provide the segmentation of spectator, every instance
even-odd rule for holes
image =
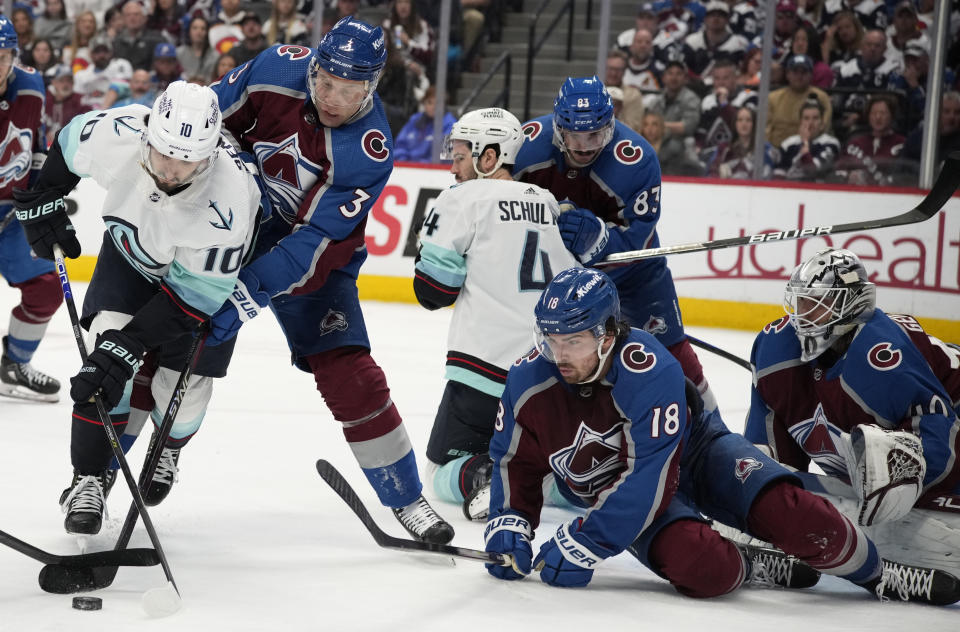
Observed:
[[[34,24],[34,32],[36,39],[48,39],[54,48],[61,49],[67,44],[70,39],[72,27],[72,23],[68,18],[64,7],[63,0],[46,0],[44,12],[37,19]]]
[[[102,34],[92,41],[91,53],[92,61],[91,65],[75,74],[75,89],[82,97],[84,105],[96,110],[103,109],[104,98],[109,87],[113,84],[119,82],[128,82],[133,70],[129,61],[125,59],[114,57],[112,42]]]
[[[887,29],[888,43],[889,47],[905,54],[908,43],[918,40],[921,46],[929,51],[931,46],[929,38],[920,30],[917,9],[911,0],[903,0],[896,5],[893,15],[892,25]]]
[[[702,175],[702,167],[696,159],[693,151],[694,143],[694,134],[698,124],[700,115],[700,100],[694,92],[686,87],[687,71],[683,63],[679,61],[673,61],[668,63],[663,76],[664,89],[662,94],[654,98],[649,106],[650,110],[661,113],[664,119],[665,135],[658,155],[663,173],[671,175]]]
[[[63,0],[68,18],[75,21],[80,14],[87,12],[93,13],[98,24],[106,24],[106,14],[115,4],[115,0]]]
[[[658,157],[666,134],[664,118],[662,114],[648,110],[644,115],[640,133],[651,144]]]
[[[212,17],[208,33],[210,39],[211,47],[218,53],[225,53],[244,38],[240,25],[241,20],[245,17],[246,13],[240,9],[240,0],[220,0],[220,10]]]
[[[938,166],[944,160],[947,154],[953,151],[960,150],[960,92],[948,91],[942,97],[938,127],[937,162]],[[918,169],[922,151],[923,133],[923,127],[921,126],[908,134],[904,147],[904,154]]]
[[[615,46],[629,56],[637,30],[646,30],[652,35],[653,55],[662,65],[674,58],[680,51],[684,38],[689,34],[686,24],[682,22],[671,22],[669,28],[661,29],[657,17],[648,4],[641,4],[635,19],[635,27],[621,32],[617,37]]]
[[[623,80],[627,64],[627,55],[618,49],[614,49],[609,52],[606,58],[604,84],[613,99],[617,100],[612,89],[617,89],[619,96],[619,106],[615,101],[615,118],[622,121],[629,127],[639,133],[642,126],[642,121],[645,108],[643,102],[643,94],[636,88],[632,86],[623,86]]]
[[[21,5],[15,8],[11,11],[11,21],[17,34],[17,40],[21,58],[25,58],[29,53],[32,48],[35,39],[34,28],[34,18],[32,12],[27,8]]]
[[[815,28],[807,24],[801,24],[795,33],[792,39],[790,51],[792,55],[808,55],[813,62],[813,68],[810,84],[825,90],[833,86],[834,80],[834,74],[830,66],[822,60],[822,52],[820,38]],[[773,78],[775,83],[779,83],[782,78],[774,74]]]
[[[28,57],[21,60],[23,65],[32,67],[43,75],[48,70],[59,63],[59,56],[57,51],[52,44],[50,40],[43,38],[39,38],[35,40],[34,45]]]
[[[210,45],[208,37],[208,23],[205,17],[197,16],[190,20],[187,32],[188,42],[177,48],[177,57],[184,74],[189,77],[202,77],[205,84],[209,81],[217,60],[217,55]]]
[[[791,0],[781,0],[776,4],[775,13],[775,26],[773,38],[773,60],[782,65],[789,55],[793,36],[800,25],[800,21],[798,17],[796,4]],[[762,46],[762,33],[753,42],[758,46]]]
[[[904,106],[905,110],[901,126],[904,130],[912,130],[923,120],[926,100],[927,77],[929,73],[929,50],[922,39],[915,39],[908,43],[904,52],[903,69],[901,73],[892,75],[890,81],[890,88],[905,95]],[[954,84],[955,77],[952,70],[945,67],[942,78],[945,92]]]
[[[712,153],[706,153],[709,176],[737,179],[754,179],[753,160],[755,141],[756,112],[753,108],[744,106],[737,110],[732,139],[717,146]],[[776,151],[769,142],[765,142],[764,163],[761,178],[765,180],[769,178],[778,159]]]
[[[702,27],[706,11],[704,5],[697,1],[677,0],[657,0],[649,7],[656,15],[661,28],[684,28],[687,33],[694,33]]]
[[[70,67],[65,64],[61,64],[50,69],[47,73],[49,84],[44,106],[44,119],[46,138],[46,146],[49,146],[58,131],[76,115],[89,111],[89,106],[84,105],[80,95],[74,92],[74,77]]]
[[[396,136],[394,147],[394,159],[399,161],[430,163],[432,152],[436,98],[436,88],[430,85],[421,101],[421,111],[414,113]],[[443,119],[443,133],[444,137],[450,133],[453,125],[457,119],[450,112],[445,112]]]
[[[729,27],[730,7],[722,0],[711,0],[706,6],[703,28],[685,38],[682,48],[683,57],[690,72],[697,78],[706,77],[719,56],[727,57],[737,64],[743,57],[749,42],[742,36],[734,34]]]
[[[634,39],[630,47],[626,70],[623,77],[623,85],[634,87],[641,90],[662,90],[662,76],[666,65],[654,56],[653,38],[650,32],[642,28],[635,31]]]
[[[838,174],[846,179],[847,183],[857,185],[904,185],[911,184],[898,177],[900,163],[905,137],[893,130],[895,115],[895,106],[892,98],[885,95],[874,95],[868,100],[863,117],[868,121],[870,130],[852,137],[846,144],[836,166]]]
[[[305,16],[298,12],[296,0],[274,0],[270,17],[262,27],[269,45],[281,43],[303,45],[309,46],[311,33],[307,25]]]
[[[865,30],[876,29],[882,30],[887,28],[888,21],[887,6],[883,0],[846,0],[846,4],[855,14]]]
[[[151,73],[143,69],[139,69],[134,71],[128,83],[124,82],[113,84],[108,90],[104,102],[104,108],[119,107],[137,103],[151,108],[159,92],[151,77]]]
[[[838,140],[824,131],[823,106],[817,99],[809,99],[800,107],[798,133],[785,139],[780,147],[780,159],[774,172],[775,176],[791,180],[798,180],[822,183],[831,172],[840,152],[840,145]]]
[[[124,21],[121,9],[118,5],[113,5],[105,11],[103,19],[103,25],[101,31],[110,37],[111,41],[124,29]]]
[[[123,20],[123,28],[115,37],[113,43],[113,54],[118,58],[127,60],[134,69],[148,69],[152,67],[152,61],[153,51],[159,43],[166,41],[159,32],[146,29],[147,19],[147,8],[138,0],[128,0],[121,6],[121,13]]]
[[[153,0],[153,10],[146,23],[146,30],[161,34],[167,41],[178,43],[182,41],[182,37],[184,10],[177,0]]]
[[[751,47],[746,53],[744,58],[740,64],[737,82],[740,86],[752,88],[757,88],[759,85],[762,66],[762,49],[758,47]]]
[[[832,118],[832,107],[828,95],[822,90],[810,85],[813,63],[809,56],[803,55],[793,55],[786,61],[786,76],[788,85],[770,93],[768,101],[769,105],[766,137],[775,146],[779,146],[789,137],[796,134],[801,107],[808,98],[814,98],[821,104],[823,124],[829,129]]]
[[[485,21],[484,13],[490,4],[490,0],[460,0],[463,22],[463,46],[464,53],[463,66],[464,70],[476,72],[480,70],[475,65],[480,57],[482,42],[481,38]]]
[[[744,1],[728,0],[731,9],[730,24],[731,30],[735,33],[744,37],[751,42],[762,32],[762,26],[759,22],[758,17],[758,3],[754,0]]]
[[[396,135],[415,111],[430,85],[423,67],[416,61],[407,57],[396,46],[391,32],[383,31],[387,48],[387,60],[377,88],[378,93],[384,106],[392,134]]]
[[[74,73],[88,66],[91,62],[89,44],[97,34],[97,20],[95,14],[91,11],[86,11],[81,13],[75,18],[72,38],[70,43],[63,49],[62,56],[63,63],[70,65]]]
[[[854,13],[848,10],[842,10],[835,16],[832,23],[826,32],[821,45],[823,60],[832,66],[838,62],[846,61],[855,57],[860,50],[864,31],[863,27]]]
[[[862,41],[860,53],[855,57],[847,61],[838,62],[833,66],[836,78],[834,87],[845,90],[834,96],[841,105],[838,109],[842,114],[842,120],[835,125],[841,135],[847,131],[852,131],[864,123],[863,115],[870,92],[845,92],[852,89],[863,89],[867,91],[885,91],[889,88],[892,77],[899,72],[899,64],[887,55],[887,39],[885,33],[881,30],[874,29],[866,32]]]
[[[181,80],[185,78],[179,63],[175,47],[171,44],[167,42],[162,42],[157,44],[152,56],[153,60],[153,70],[151,74],[151,81],[154,85],[158,93],[165,91],[168,85],[174,81]]]
[[[797,3],[797,15],[801,23],[812,26],[819,33],[824,33],[837,13],[845,7],[843,2],[835,0],[799,0]]]
[[[384,31],[392,31],[395,42],[399,42],[405,52],[427,69],[433,68],[436,45],[434,33],[429,24],[423,19],[418,14],[412,0],[394,0],[390,6],[390,13],[382,24]]]
[[[241,65],[257,56],[257,55],[268,47],[267,39],[264,35],[262,29],[261,21],[258,15],[252,12],[248,12],[241,21],[240,24],[243,35],[243,39],[229,51],[237,61],[237,65]]]
[[[736,66],[731,59],[721,58],[715,63],[711,72],[712,90],[701,102],[699,123],[695,135],[698,148],[711,148],[730,141],[733,137],[736,118],[739,109],[744,106],[757,107],[757,93],[748,89],[738,91]]]
[[[218,57],[211,79],[210,84],[220,80],[234,68],[238,65],[235,58],[228,52],[227,53],[223,53]]]

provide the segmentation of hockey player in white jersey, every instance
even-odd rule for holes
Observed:
[[[107,190],[102,210],[106,231],[95,270],[84,300],[81,323],[89,331],[92,352],[71,382],[72,414],[71,458],[74,469],[73,481],[60,497],[68,533],[94,534],[100,531],[106,497],[115,474],[109,468],[111,450],[91,397],[99,392],[128,449],[135,425],[145,422],[146,412],[159,425],[196,330],[222,305],[232,290],[256,223],[260,200],[258,184],[221,132],[221,115],[216,96],[211,89],[180,81],[172,83],[157,99],[152,110],[139,104],[77,116],[59,132],[37,181],[29,191],[16,191],[17,215],[36,254],[51,259],[54,243],[69,253],[81,250],[62,198],[85,176],[93,179]],[[145,495],[147,504],[158,504],[169,491],[176,474],[180,449],[199,428],[212,390],[212,378],[224,376],[233,344],[202,349],[151,485]],[[149,390],[134,387],[134,375],[139,369],[138,385],[152,374]],[[131,420],[131,407],[144,413]]]
[[[489,108],[467,113],[454,126],[445,143],[445,158],[452,160],[451,170],[458,184],[440,194],[419,233],[420,243],[413,286],[420,305],[432,310],[456,303],[449,331],[446,375],[448,379],[429,439],[427,454],[436,495],[445,500],[464,503],[464,513],[471,518],[487,511],[491,462],[487,451],[508,369],[531,345],[532,312],[541,292],[559,271],[580,265],[564,245],[555,221],[561,210],[552,193],[538,186],[514,181],[510,171],[523,139],[520,122],[511,113],[499,108]]]

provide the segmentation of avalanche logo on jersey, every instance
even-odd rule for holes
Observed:
[[[620,457],[623,423],[618,423],[604,433],[595,432],[582,421],[573,444],[552,454],[549,458],[552,470],[565,481],[573,493],[585,499],[591,499],[614,479],[624,467]]]
[[[836,476],[846,479],[848,475],[846,462],[836,447],[842,440],[843,431],[829,422],[824,413],[822,404],[818,404],[812,417],[791,427],[789,431],[792,437],[802,448],[828,475]]]
[[[137,227],[119,218],[106,216],[104,220],[108,233],[117,248],[134,268],[149,279],[156,280],[162,276],[161,271],[166,265],[158,262],[150,256],[140,242]]]
[[[312,188],[322,171],[320,166],[305,159],[299,147],[298,137],[295,133],[278,143],[261,142],[255,143],[253,149],[263,178],[266,182],[269,197],[273,205],[288,222],[295,220],[306,193]]]
[[[0,188],[4,188],[22,178],[28,173],[31,163],[33,138],[32,130],[19,128],[8,122],[7,135],[0,145]]]

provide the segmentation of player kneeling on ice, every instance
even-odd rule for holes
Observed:
[[[81,250],[62,198],[84,177],[90,177],[107,190],[102,210],[106,233],[82,307],[81,323],[89,332],[92,352],[71,382],[72,414],[71,455],[74,479],[60,497],[68,533],[96,534],[101,527],[106,497],[116,473],[108,468],[112,454],[92,397],[100,395],[128,449],[148,414],[159,425],[198,327],[223,304],[233,289],[244,253],[249,249],[260,201],[258,184],[221,132],[221,115],[216,96],[211,89],[180,81],[172,83],[156,100],[151,110],[139,104],[77,116],[59,132],[37,181],[29,191],[15,191],[17,215],[34,250],[40,257],[53,258],[53,246],[58,243],[67,254],[77,257]],[[233,344],[201,351],[145,500],[148,505],[158,504],[168,493],[176,476],[180,450],[200,426],[212,389],[212,378],[224,376]]]
[[[932,567],[960,575],[960,477],[960,349],[928,335],[912,315],[888,314],[876,307],[876,289],[858,256],[848,250],[828,248],[815,254],[794,271],[786,287],[785,305],[788,315],[765,326],[755,339],[751,359],[755,372],[752,401],[745,431],[746,438],[770,451],[777,460],[804,472],[813,461],[827,476],[803,475],[805,487],[813,491],[824,491],[875,539],[882,555],[903,563]]]
[[[494,463],[489,521],[485,532],[486,550],[512,556],[513,567],[487,565],[490,573],[502,579],[519,579],[536,568],[544,582],[557,586],[586,586],[603,560],[626,550],[685,595],[704,598],[728,593],[747,581],[760,580],[795,587],[813,585],[818,573],[775,550],[737,545],[710,528],[700,512],[769,542],[818,571],[843,577],[872,591],[884,588],[887,574],[872,540],[827,501],[802,489],[796,476],[741,437],[729,431],[716,411],[705,411],[695,388],[685,379],[678,361],[651,335],[621,322],[618,293],[607,275],[592,269],[572,269],[559,273],[544,291],[535,309],[537,346],[510,369],[490,450]],[[543,502],[542,478],[552,472],[562,493],[574,504],[586,509],[585,515],[559,527],[534,558],[531,545]],[[945,604],[960,599],[960,582],[941,572],[936,580],[950,590],[950,600],[926,600]]]
[[[508,368],[529,343],[531,314],[540,294],[556,272],[580,265],[565,246],[556,223],[560,207],[552,194],[538,186],[513,181],[510,171],[523,140],[521,125],[514,115],[499,108],[487,108],[465,114],[453,127],[444,147],[458,185],[440,193],[419,234],[419,248],[413,285],[419,303],[431,311],[456,303],[449,331],[446,377],[447,381],[426,450],[437,496],[452,502],[464,502],[464,512],[472,519],[485,519],[489,504],[490,459],[487,453]]]

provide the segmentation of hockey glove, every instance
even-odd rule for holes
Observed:
[[[591,265],[602,257],[608,242],[608,231],[604,222],[590,211],[582,208],[575,208],[561,213],[557,219],[557,223],[564,244],[579,260],[583,265]]]
[[[74,402],[82,404],[91,400],[95,394],[99,392],[107,409],[113,409],[122,399],[126,383],[130,380],[143,363],[144,347],[139,341],[122,331],[113,329],[105,331],[97,337],[95,349],[89,355],[77,375],[72,378],[70,395]]]
[[[211,319],[211,330],[206,341],[207,346],[217,346],[235,337],[243,324],[255,317],[269,304],[270,298],[266,292],[261,290],[259,281],[255,275],[243,268],[238,277],[234,290],[226,301]]]
[[[42,259],[54,260],[53,248],[54,244],[59,244],[67,258],[77,258],[81,253],[81,247],[73,225],[66,211],[65,199],[55,191],[49,191],[42,193],[14,189],[13,194],[15,200],[16,216],[23,228],[26,238],[35,254]]]
[[[926,472],[926,463],[920,438],[908,431],[887,431],[873,425],[859,425],[850,430],[851,448],[853,462],[848,464],[852,484],[860,500],[858,521],[863,527],[899,519],[910,511],[923,490],[923,483]]]
[[[589,584],[596,566],[612,554],[579,531],[583,519],[578,517],[568,525],[564,524],[559,527],[553,538],[543,544],[533,564],[540,572],[541,580],[549,585],[561,587],[581,587]]]
[[[529,520],[513,512],[507,512],[489,520],[485,529],[485,551],[512,556],[512,566],[505,566],[490,564],[486,564],[487,571],[496,578],[507,580],[513,580],[522,579],[531,572],[532,549],[530,543],[532,535],[532,530]]]

